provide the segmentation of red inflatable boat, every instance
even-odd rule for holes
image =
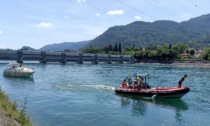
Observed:
[[[115,90],[116,93],[130,94],[137,95],[144,97],[156,97],[173,98],[180,98],[186,94],[190,91],[190,88],[186,86],[179,88],[175,87],[171,87],[159,88],[141,89],[140,90],[138,89],[128,88],[116,87]]]
[[[153,98],[154,97],[171,98],[180,98],[186,94],[190,91],[190,88],[186,86],[180,87],[182,88],[172,87],[166,87],[150,88],[150,87],[147,82],[149,74],[143,74],[141,75],[136,75],[136,77],[138,77],[143,80],[144,78],[144,83],[145,85],[140,88],[135,88],[135,86],[126,86],[116,87],[115,90],[116,93],[129,94],[136,95],[144,97],[149,97]]]

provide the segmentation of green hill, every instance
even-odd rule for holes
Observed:
[[[116,43],[121,43],[122,47],[135,45],[135,47],[145,47],[149,46],[153,44],[159,45],[168,44],[184,43],[190,46],[191,47],[196,47],[200,48],[210,44],[210,14],[206,14],[208,15],[203,15],[199,17],[190,19],[190,20],[179,23],[177,22],[164,20],[152,22],[152,23],[148,22],[138,21],[132,23],[124,26],[115,26],[110,28],[101,35],[97,37],[89,43],[93,47],[102,47],[106,46],[110,44],[114,45]]]

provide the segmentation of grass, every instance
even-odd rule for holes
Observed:
[[[8,96],[6,96],[4,92],[0,89],[0,109],[3,110],[4,114],[9,117],[15,120],[20,124],[23,126],[32,126],[31,121],[30,123],[30,118],[27,116],[26,115],[25,111],[26,107],[25,107],[26,105],[26,101],[27,103],[26,98],[24,104],[24,105],[21,111],[19,111],[17,110],[17,106],[16,102],[10,102]]]

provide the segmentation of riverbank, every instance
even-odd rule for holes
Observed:
[[[165,64],[169,65],[184,66],[210,66],[210,61],[200,60],[181,60],[167,61],[153,61],[149,60],[151,61],[147,60],[148,61],[144,60],[142,60],[135,63],[140,64],[153,64],[162,65],[160,64],[167,65]]]
[[[20,113],[17,109],[17,107],[16,103],[14,103],[10,102],[8,98],[2,90],[0,88],[0,126],[32,126],[32,123],[31,125],[29,117],[26,117],[25,112],[24,108]]]

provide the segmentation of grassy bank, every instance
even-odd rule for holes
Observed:
[[[0,109],[6,117],[8,117],[12,120],[14,120],[20,124],[20,125],[25,126],[32,126],[32,124],[30,123],[30,119],[27,115],[26,117],[25,111],[25,107],[22,107],[24,108],[20,111],[17,110],[17,104],[15,102],[13,103],[9,101],[9,99],[1,89],[0,90]],[[10,124],[11,126],[10,122],[9,124],[5,124],[9,126]]]

